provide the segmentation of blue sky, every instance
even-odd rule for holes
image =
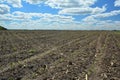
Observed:
[[[52,29],[59,30],[120,30],[120,0],[0,0],[0,25],[1,25],[9,29],[49,29],[54,30]]]

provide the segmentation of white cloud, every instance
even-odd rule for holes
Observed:
[[[116,0],[114,4],[116,7],[120,6],[120,0]]]
[[[4,2],[8,3],[8,4],[13,6],[14,7],[21,8],[22,6],[22,0],[0,0],[0,3],[4,3]]]
[[[90,25],[94,27],[93,29],[97,29],[106,30],[120,30],[120,21],[106,20],[101,20],[101,18],[111,17],[112,16],[119,15],[120,14],[120,10],[115,10],[113,11],[112,11],[108,13],[102,13],[94,15],[87,16],[87,17],[83,19],[81,23],[85,24],[85,23],[90,26]]]
[[[8,3],[14,7],[18,7],[18,8],[22,7],[22,5],[21,0],[7,0],[7,4]]]
[[[43,2],[44,3],[49,6],[53,8],[62,8],[75,7],[88,6],[90,6],[94,4],[97,0],[22,0],[25,1],[31,4],[39,4]]]
[[[7,28],[12,29],[64,29],[72,29],[86,30],[90,29],[94,30],[96,29],[103,30],[107,29],[105,30],[115,29],[120,30],[120,21],[105,20],[101,20],[101,18],[104,18],[113,16],[118,15],[120,14],[120,10],[115,10],[105,14],[106,8],[104,5],[102,8],[98,7],[92,8],[94,7],[90,7],[98,0],[23,0],[24,1],[25,1],[30,4],[36,4],[45,3],[43,4],[50,6],[48,7],[59,9],[59,14],[53,15],[54,14],[44,13],[27,13],[18,11],[10,13],[10,7],[6,5],[0,5],[0,26],[1,24]],[[4,0],[0,0],[0,3],[4,3],[2,2],[8,3],[8,5],[12,5],[14,7],[18,7],[18,8],[22,7],[22,3],[21,2],[22,0]],[[91,16],[87,16],[87,17],[80,21],[75,21],[74,17],[70,16],[65,16],[60,14],[75,15],[88,14]],[[115,6],[119,6],[118,2],[117,2],[118,0],[115,1]]]
[[[115,10],[107,13],[103,13],[94,15],[91,16],[98,18],[103,18],[108,17],[115,16],[120,14],[120,10]]]
[[[37,17],[38,18],[42,17],[42,14],[40,13],[28,13],[17,11],[12,13],[13,17],[13,19],[22,20],[29,20],[33,18],[31,17]]]
[[[60,11],[59,14],[66,14],[71,15],[75,15],[88,14],[96,14],[104,12],[106,9],[104,5],[103,8],[96,7],[96,8],[87,7],[81,8],[66,8]]]
[[[36,17],[40,18],[41,14],[42,13],[26,13],[18,11],[14,12],[12,14],[8,14],[0,15],[1,19],[0,17],[0,20],[5,21],[27,21],[32,19],[32,17]]]
[[[96,30],[120,30],[120,23],[119,25],[120,21],[104,20],[102,20],[96,19],[92,17],[88,17],[84,19],[83,20],[81,23],[82,24],[87,28],[85,29],[89,28],[87,29]],[[86,24],[86,25],[85,26],[85,24]]]
[[[45,2],[45,0],[23,0],[31,4],[39,4],[43,2]],[[48,0],[46,0],[46,1],[47,1]]]
[[[58,29],[65,30],[120,30],[120,26],[119,28],[120,25],[119,22],[120,24],[120,21],[112,21],[108,20],[102,21],[97,20],[96,23],[81,22],[65,22],[68,24],[55,22],[50,23],[46,21],[47,22],[45,22],[41,20],[28,20],[30,21],[17,22],[13,22],[9,24],[2,23],[1,21],[0,21],[4,27],[5,26],[6,28],[13,29],[53,29],[51,30],[55,29],[60,30]]]
[[[98,0],[48,0],[44,3],[47,5],[53,8],[59,9],[61,10],[57,13],[61,14],[74,15],[89,14],[96,14],[104,12],[106,9],[104,5],[102,8],[96,7],[95,8],[89,7],[94,4],[96,4],[94,3]]]
[[[10,21],[12,20],[12,15],[10,14],[0,14],[0,21],[5,21],[3,22]]]
[[[53,8],[61,8],[59,9],[63,8],[67,8],[78,7],[84,7],[82,6],[86,7],[87,5],[87,7],[92,5],[98,0],[49,0],[44,3],[46,4]]]
[[[55,23],[56,22],[60,24],[60,23],[64,23],[73,22],[74,18],[71,16],[66,16],[54,15],[48,14],[44,14],[42,18],[41,17],[41,21],[43,21],[49,23]]]
[[[71,22],[75,19],[71,16],[68,16],[56,15],[45,13],[44,14],[40,13],[28,13],[17,11],[15,12],[11,13],[13,14],[8,14],[0,15],[1,19],[0,20],[4,21],[2,20],[7,21],[24,21],[37,20],[41,21],[45,23],[49,22],[47,23],[55,22],[62,23]]]
[[[45,13],[44,14],[40,13],[26,13],[18,11],[14,12],[12,14],[8,14],[0,15],[1,19],[0,17],[0,22],[10,22],[9,24],[5,24],[5,27],[8,27],[9,25],[9,29],[13,29],[12,28],[16,29],[20,28],[18,29],[27,29],[25,28],[30,29],[39,29],[39,27],[42,29],[48,29],[46,28],[50,29],[52,26],[52,30],[54,26],[55,27],[61,24],[63,26],[64,24],[68,24],[73,23],[74,19],[72,16],[68,16],[56,15]],[[16,26],[19,25],[19,27]],[[40,27],[41,25],[42,27],[42,28]],[[34,19],[35,18],[37,19]],[[37,27],[34,27],[35,26]]]
[[[0,4],[0,14],[5,14],[9,12],[10,12],[10,7],[9,6],[4,4]]]
[[[106,13],[102,13],[94,15],[87,16],[87,17],[82,20],[83,21],[87,22],[91,22],[92,20],[93,23],[98,19],[110,17],[118,15],[120,15],[120,10],[116,10]]]

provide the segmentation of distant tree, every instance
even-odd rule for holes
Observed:
[[[0,25],[0,30],[7,30],[7,29],[1,26]]]

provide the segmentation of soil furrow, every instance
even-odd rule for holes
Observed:
[[[93,64],[91,64],[90,68],[88,70],[89,73],[88,78],[90,80],[97,80],[95,79],[100,80],[101,80],[99,76],[101,70],[101,66],[100,68],[102,58],[106,55],[104,53],[105,49],[105,45],[107,41],[107,38],[108,34],[106,33],[104,33],[100,35],[97,41],[96,47],[96,51],[94,57],[95,58],[93,62]]]
[[[55,47],[50,50],[47,51],[41,54],[35,55],[30,58],[26,59],[22,61],[17,62],[19,63],[14,63],[13,67],[14,66],[15,67],[19,65],[24,64],[27,62],[29,62],[33,60],[41,57],[45,55],[46,55],[52,51],[56,50],[60,47],[62,47],[60,46],[56,47]],[[11,66],[9,64],[8,66],[0,71],[0,73],[1,73],[11,68]],[[78,38],[76,39],[71,41],[67,43],[66,44],[70,44],[71,43],[76,41],[80,39]],[[61,46],[64,46],[65,45],[64,43],[64,45]]]
[[[47,71],[46,72],[42,72],[42,76],[45,73],[49,72],[50,67],[54,66],[54,63],[55,65],[58,65],[58,63],[61,63],[62,60],[66,60],[67,59],[69,61],[69,58],[73,57],[73,56],[77,56],[78,54],[77,53],[79,51],[80,48],[82,49],[82,48],[85,48],[86,46],[78,47],[76,50],[68,53],[68,52],[63,52],[62,49],[57,50],[56,52],[53,53],[60,52],[61,54],[56,54],[57,56],[61,56],[61,57],[57,58],[54,62],[51,61],[50,62],[49,64],[46,64],[47,67]],[[89,44],[92,40],[90,40],[90,42],[87,42],[87,43],[85,42],[87,39],[83,41],[81,39],[80,41],[74,43],[74,45],[79,46],[81,44],[82,45],[82,42],[83,44]],[[25,77],[29,77],[28,79],[30,79],[30,77],[33,75],[33,73]],[[62,53],[63,55],[67,55],[67,56],[62,56]],[[37,71],[35,72],[34,74],[37,74],[36,72],[39,72]],[[44,60],[44,62],[48,60]],[[66,47],[66,50],[68,46]],[[27,78],[23,79],[24,80]],[[90,39],[89,37],[88,39]],[[92,39],[94,39],[93,37]],[[55,57],[55,54],[54,54]],[[39,70],[39,69],[36,69]],[[65,50],[64,48],[63,48]],[[30,76],[30,75],[32,75]],[[38,75],[38,76],[40,76]],[[73,43],[72,43],[73,44]],[[72,45],[71,45],[72,46]],[[70,47],[70,46],[69,46]],[[60,51],[59,51],[60,50]],[[49,56],[50,57],[50,56]],[[38,73],[39,74],[39,73]],[[41,74],[40,74],[41,75]],[[32,78],[31,78],[32,79]]]
[[[26,62],[32,61],[34,61],[32,60],[39,58],[39,56],[37,55],[33,57],[25,61],[25,60],[21,63],[24,64],[23,62],[25,62],[28,61]],[[67,45],[80,40],[79,38],[77,39],[76,39],[65,44],[58,47],[61,47],[65,45]],[[57,47],[53,48],[53,50],[51,50],[43,54],[44,55],[48,54],[49,53],[54,50],[58,50],[57,49]],[[38,58],[36,58],[36,57],[37,57]],[[20,63],[20,62],[19,61],[19,63]],[[16,65],[17,65],[17,64],[16,63]]]
[[[12,31],[0,31],[0,80],[120,80],[120,57],[120,32],[118,31],[14,31],[10,30]]]
[[[14,62],[16,62],[19,61],[20,62],[20,60],[24,60],[25,58],[28,58],[36,54],[39,52],[40,55],[40,52],[42,53],[41,50],[38,49],[37,52],[35,50],[34,53],[31,54],[28,51],[24,51],[24,52],[22,51],[20,55],[21,55],[19,59],[19,54],[16,53],[9,55],[8,56],[6,55],[7,56],[6,59],[5,59],[5,57],[3,57],[1,58],[2,61],[1,61],[1,64],[2,62],[6,62],[7,64],[8,62],[12,62],[8,64],[9,67],[10,65],[14,64]],[[5,65],[5,63],[3,63],[4,65],[3,67],[7,66]],[[24,55],[24,57],[21,56]],[[2,60],[2,58],[4,58],[3,60]],[[7,58],[9,61],[7,61]],[[81,40],[82,38],[80,38]],[[59,42],[61,42],[60,40]],[[25,57],[25,55],[27,56]],[[12,59],[10,60],[10,58]],[[18,55],[16,56],[16,55]],[[8,58],[8,57],[10,57]],[[4,61],[4,60],[6,60]],[[64,43],[63,43],[64,44]],[[27,54],[28,53],[28,54]],[[30,56],[29,55],[30,55]],[[18,56],[18,57],[17,56]]]

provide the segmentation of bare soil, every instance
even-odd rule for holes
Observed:
[[[118,31],[0,31],[0,80],[120,80],[120,32]]]

